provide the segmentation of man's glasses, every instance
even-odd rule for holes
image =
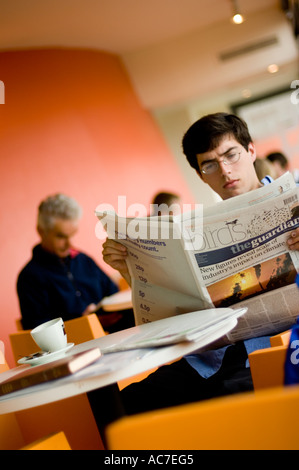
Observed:
[[[205,174],[211,174],[217,171],[219,167],[219,163],[222,162],[226,165],[231,165],[237,163],[239,160],[241,155],[241,151],[234,153],[230,153],[227,155],[223,157],[223,159],[218,161],[216,160],[205,162],[200,166],[200,171]]]

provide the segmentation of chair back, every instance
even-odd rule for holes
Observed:
[[[60,432],[54,433],[50,435],[45,438],[42,438],[21,448],[20,450],[72,450],[64,432]]]
[[[16,365],[18,365],[18,360],[25,356],[35,353],[39,349],[32,337],[29,330],[24,330],[22,331],[18,331],[9,335],[9,337],[14,358]]]
[[[282,333],[275,335],[270,338],[270,342],[272,347],[277,346],[288,346],[290,341],[291,334],[291,330],[289,330]]]
[[[23,319],[19,318],[15,320],[16,327],[18,331],[23,330],[23,327],[22,320]]]
[[[267,388],[283,386],[284,384],[284,368],[288,346],[276,346],[273,347],[257,350],[249,354],[248,356],[253,384],[255,390],[258,390]]]
[[[106,334],[96,314],[94,313],[88,315],[71,320],[65,321],[65,329],[67,336],[69,342],[73,342],[77,344],[101,337],[106,335]]]
[[[297,426],[299,415],[299,386],[269,389],[257,392],[246,392],[231,396],[207,400],[201,402],[125,417],[109,425],[106,430],[106,439],[109,450],[165,450],[201,450],[299,450],[299,444]]]
[[[291,329],[284,332],[270,337],[270,341],[271,347],[257,350],[249,354],[249,361],[254,388],[256,390],[272,387],[282,386],[284,385],[285,371],[285,364],[286,356],[291,334]]]

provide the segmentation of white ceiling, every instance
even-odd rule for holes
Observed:
[[[228,25],[232,10],[231,0],[0,0],[0,50],[42,47],[74,47],[98,49],[121,55],[135,88],[143,104],[147,107],[153,109],[192,99],[207,91],[204,84],[201,88],[201,73],[195,72],[184,59],[190,55],[190,62],[195,57],[196,45],[190,46],[196,35],[201,34],[201,55],[213,54],[225,43],[226,33],[222,25]],[[249,22],[251,18],[258,18],[259,12],[280,14],[280,0],[238,0],[240,9],[247,19],[244,28],[247,32],[247,43],[250,34],[254,37],[254,28],[256,21]],[[222,36],[216,35],[205,44],[205,33],[212,31],[224,31]],[[236,47],[239,41],[238,30],[243,26],[235,26],[233,43]],[[236,76],[232,73],[230,79],[226,78],[221,86],[236,82]],[[252,76],[257,79],[260,72],[253,66]],[[219,88],[221,84],[219,80],[212,85]],[[211,42],[214,48],[211,52],[207,52]],[[244,70],[247,80],[251,74]],[[293,60],[286,53],[288,63]]]

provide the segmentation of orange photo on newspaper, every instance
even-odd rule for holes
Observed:
[[[215,283],[207,288],[215,307],[227,307],[244,300],[266,292],[292,284],[295,282],[297,272],[291,259],[290,255],[286,253],[254,266],[239,272],[234,275]]]

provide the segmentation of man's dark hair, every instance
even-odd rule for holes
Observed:
[[[170,205],[173,200],[180,200],[179,195],[173,193],[167,192],[160,192],[156,194],[153,199],[152,204],[158,204],[156,205],[165,204]]]
[[[242,119],[235,115],[226,113],[216,113],[204,116],[193,124],[184,135],[182,143],[183,151],[186,156],[188,161],[191,166],[198,171],[200,171],[197,160],[197,154],[205,153],[212,150],[217,147],[225,136],[231,136],[244,147],[247,152],[249,143],[253,141],[249,133],[247,125]]]
[[[283,168],[287,168],[288,164],[288,160],[285,155],[280,152],[272,152],[266,156],[267,160],[268,160],[273,163],[276,162],[278,162],[281,166]]]

